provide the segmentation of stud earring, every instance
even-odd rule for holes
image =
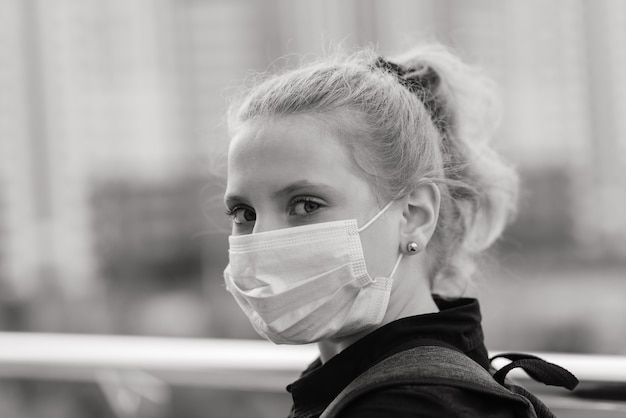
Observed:
[[[418,250],[418,244],[415,242],[409,242],[406,247],[408,252],[411,253],[416,253]]]

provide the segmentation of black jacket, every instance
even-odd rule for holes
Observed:
[[[487,370],[489,366],[488,354],[484,344],[479,303],[474,299],[458,299],[450,302],[435,296],[440,312],[404,318],[381,327],[350,346],[324,364],[318,359],[306,369],[298,380],[287,387],[292,396],[294,404],[288,418],[317,418],[334,398],[356,377],[375,364],[399,352],[422,345],[451,347],[460,350]],[[514,417],[509,404],[482,397],[464,390],[446,386],[415,386],[407,385],[381,390],[360,398],[345,409],[341,416],[347,418],[462,417]]]

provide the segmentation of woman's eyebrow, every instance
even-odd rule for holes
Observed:
[[[280,198],[294,193],[303,189],[327,192],[332,192],[336,189],[328,185],[320,183],[313,183],[309,181],[305,180],[301,180],[290,184],[274,193],[274,197]]]
[[[336,193],[336,189],[328,185],[321,183],[315,183],[305,180],[301,180],[290,184],[274,193],[273,198],[281,198],[303,190],[319,192]],[[236,203],[246,203],[247,199],[241,195],[233,194],[226,194],[224,197],[225,206],[229,207]]]

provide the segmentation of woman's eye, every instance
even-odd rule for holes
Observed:
[[[249,208],[245,207],[236,207],[231,210],[227,212],[227,213],[235,224],[243,224],[249,222],[256,221],[256,213]]]
[[[296,202],[293,206],[291,213],[292,215],[301,216],[306,216],[311,214],[321,208],[322,204],[312,200],[303,200]]]

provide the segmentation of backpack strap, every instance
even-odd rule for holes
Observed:
[[[494,379],[499,383],[504,385],[505,379],[508,372],[515,368],[521,368],[532,378],[547,385],[563,387],[571,391],[578,385],[579,381],[574,375],[567,370],[555,364],[546,361],[538,357],[529,354],[513,353],[502,353],[491,358],[490,363],[499,358],[504,358],[512,361],[493,374]]]
[[[320,418],[336,418],[341,410],[348,404],[366,393],[390,387],[402,385],[440,385],[454,387],[499,397],[518,404],[518,409],[524,412],[525,416],[531,418],[537,418],[533,404],[522,394],[516,394],[496,382],[489,372],[464,354],[452,349],[439,346],[419,346],[391,356],[371,367],[355,379],[334,399],[320,416]]]
[[[516,353],[502,353],[491,358],[490,362],[498,358],[504,358],[512,361],[507,365],[494,372],[493,376],[496,381],[513,392],[521,395],[528,399],[533,405],[538,416],[541,417],[549,417],[554,416],[547,406],[534,395],[524,388],[510,382],[506,377],[507,373],[515,368],[521,368],[533,379],[547,385],[562,387],[571,391],[575,389],[579,382],[577,378],[567,370],[559,366],[532,355]]]

